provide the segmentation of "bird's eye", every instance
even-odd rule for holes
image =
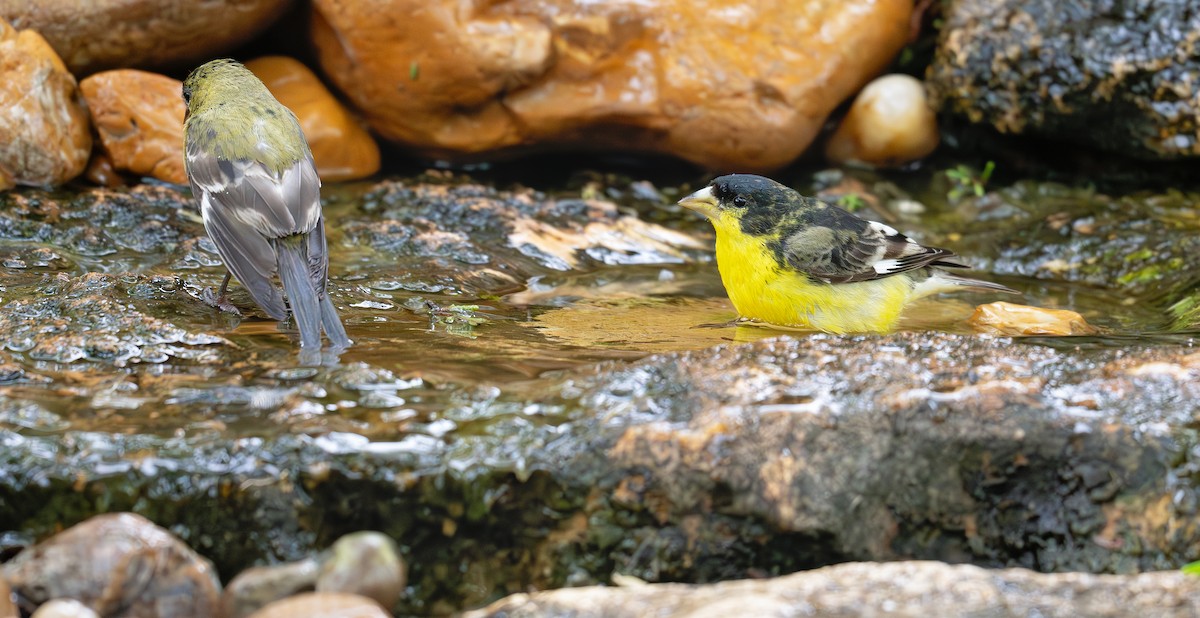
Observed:
[[[746,197],[742,195],[738,195],[733,198],[733,202],[734,206],[741,208],[745,207],[748,201]]]
[[[191,93],[192,95],[191,88],[185,86],[182,89],[182,96],[186,104],[190,103]]]

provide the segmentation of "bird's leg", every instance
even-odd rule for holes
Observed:
[[[202,300],[207,304],[224,312],[241,315],[238,308],[228,301],[227,294],[227,289],[231,279],[231,273],[226,272],[222,283],[215,298],[210,288],[206,288],[202,294]]]
[[[747,319],[740,316],[738,316],[733,319],[724,323],[710,323],[698,324],[690,328],[722,328],[735,327],[749,321]]]

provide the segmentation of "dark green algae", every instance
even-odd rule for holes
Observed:
[[[669,279],[671,296],[719,296],[715,267],[703,250],[585,251],[574,268],[538,248],[506,243],[515,215],[569,230],[588,220],[611,221],[623,211],[597,207],[593,200],[501,191],[437,174],[417,181],[354,185],[326,191],[335,296],[356,344],[335,367],[297,368],[290,334],[258,315],[235,289],[245,319],[216,312],[198,301],[203,288],[218,286],[223,270],[183,192],[163,185],[65,194],[30,190],[0,195],[0,394],[0,526],[11,538],[39,538],[96,513],[131,509],[163,524],[216,563],[225,580],[251,564],[301,558],[349,531],[378,528],[398,540],[413,572],[401,613],[444,613],[521,590],[605,581],[616,571],[654,581],[706,581],[786,572],[851,559],[931,558],[1052,570],[1128,571],[1172,567],[1194,558],[1196,530],[1181,527],[1162,539],[1116,513],[1169,496],[1171,516],[1194,517],[1195,380],[1128,373],[1138,364],[1164,363],[1194,374],[1188,332],[1146,337],[1171,329],[1167,307],[1195,292],[1195,195],[1179,193],[1107,195],[1048,183],[1015,183],[951,205],[913,189],[934,212],[918,220],[900,213],[892,224],[961,253],[1027,293],[1026,303],[1077,309],[1108,334],[1046,346],[934,333],[852,338],[808,337],[649,357],[621,343],[619,327],[605,347],[564,344],[530,327],[529,318],[579,300],[569,287],[646,290]],[[669,192],[600,178],[579,191],[704,239],[707,228],[670,207]],[[755,457],[761,451],[806,453],[812,469],[781,485],[769,480],[785,459]],[[887,196],[905,189],[862,174],[857,190]],[[914,362],[941,363],[916,373],[880,360],[880,348]],[[533,306],[509,303],[510,294],[536,288],[549,291]],[[487,319],[474,325],[446,321],[464,311]],[[1002,386],[1013,372],[1026,387]]]

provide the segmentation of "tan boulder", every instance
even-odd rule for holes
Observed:
[[[275,20],[291,4],[290,0],[132,0],[0,0],[0,17],[7,19],[19,28],[29,28],[39,31],[59,54],[72,72],[81,75],[112,68],[163,66],[208,58],[248,40]]]
[[[0,18],[0,109],[0,191],[18,185],[52,185],[64,183],[83,172],[92,146],[87,111],[74,78],[54,51],[38,33],[28,30],[18,31]]]
[[[177,184],[187,184],[183,155],[183,121],[186,108],[181,95],[182,82],[169,77],[137,70],[123,69],[101,72],[84,79],[80,84],[102,147],[115,170],[142,176],[150,176]]]
[[[326,592],[312,592],[301,594],[274,602],[253,613],[249,618],[294,618],[298,617],[347,618],[389,618],[390,614],[369,598],[353,594]]]
[[[313,37],[324,72],[362,110],[377,133],[427,155],[450,156],[547,147],[670,153],[715,170],[764,171],[786,165],[807,148],[829,112],[887,65],[907,39],[912,0],[852,0],[845,2],[774,0],[664,0],[648,3],[571,0],[514,0],[483,3],[417,0],[314,0]]]
[[[270,56],[249,61],[245,65],[262,80],[275,97],[297,115],[314,156],[320,177],[327,182],[357,179],[374,174],[380,167],[380,152],[374,139],[351,113],[329,91],[315,74],[299,61],[288,57]]]

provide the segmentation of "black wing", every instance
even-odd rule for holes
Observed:
[[[889,226],[878,222],[864,220],[834,206],[827,205],[820,209],[801,227],[781,239],[779,249],[784,260],[792,267],[820,280],[830,283],[844,283],[873,280],[928,266],[964,268],[969,267],[953,258],[955,254],[949,250],[923,246]]]

